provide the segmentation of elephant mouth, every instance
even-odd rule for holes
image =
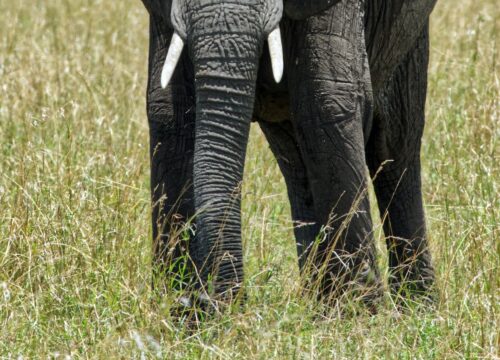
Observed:
[[[185,45],[184,41],[178,33],[174,32],[161,74],[161,86],[166,89],[174,73],[183,51]],[[267,37],[274,78],[277,84],[283,79],[284,68],[283,49],[281,35],[281,31],[278,25]]]
[[[201,39],[205,40],[211,36],[218,38],[230,38],[235,36],[231,41],[235,43],[246,41],[239,35],[252,34],[250,41],[262,39],[267,36],[274,80],[278,83],[282,81],[284,70],[284,61],[282,40],[280,26],[283,10],[283,0],[275,0],[264,2],[262,7],[258,9],[247,4],[231,5],[218,1],[198,0],[188,4],[180,0],[174,0],[171,9],[171,23],[174,31],[161,73],[161,87],[166,88],[171,80],[182,54],[187,41],[190,41],[190,48],[197,47]],[[226,55],[224,49],[219,49],[215,54],[218,59],[224,62],[230,60],[233,56]],[[250,29],[253,25],[258,25],[252,30]]]
[[[288,120],[290,116],[289,96],[286,92],[276,93],[262,90],[256,97],[256,101],[254,115],[255,120],[276,123]]]

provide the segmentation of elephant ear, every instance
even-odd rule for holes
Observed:
[[[180,36],[184,41],[186,38],[186,25],[184,17],[185,11],[185,2],[180,0],[142,0],[143,3],[153,19],[162,25],[166,25],[170,28],[173,28]]]
[[[285,11],[286,15],[292,19],[297,20],[302,20],[306,18],[320,13],[339,2],[341,0],[285,0]]]
[[[143,3],[148,11],[152,17],[159,18],[166,23],[170,23],[170,17],[172,4],[172,0],[142,0]]]

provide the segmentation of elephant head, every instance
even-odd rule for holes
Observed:
[[[196,70],[197,80],[201,76],[220,76],[229,81],[234,70],[242,69],[246,61],[241,61],[243,56],[250,67],[245,68],[246,76],[249,80],[255,79],[257,67],[263,36],[267,34],[274,75],[276,82],[280,82],[283,74],[283,56],[279,23],[282,13],[282,6],[279,0],[263,0],[240,4],[221,1],[199,1],[174,0],[170,10],[171,14],[170,20],[174,29],[174,33],[162,73],[161,81],[163,89],[167,86],[174,72],[183,50],[185,42],[189,39],[190,53],[193,57]],[[204,67],[202,59],[208,57],[212,58],[216,62],[211,64],[211,68],[206,67],[201,72],[199,66]],[[229,60],[237,68],[227,69],[222,69]]]

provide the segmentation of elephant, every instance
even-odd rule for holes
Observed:
[[[151,182],[155,278],[168,274],[164,282],[176,289],[189,289],[201,299],[228,304],[242,298],[244,277],[241,220],[241,188],[251,121],[258,123],[284,176],[290,203],[300,269],[308,285],[320,299],[329,303],[352,291],[365,303],[374,304],[381,297],[384,287],[376,260],[374,235],[367,186],[372,179],[388,247],[389,289],[400,299],[432,298],[435,276],[428,244],[422,194],[420,154],[425,118],[429,53],[429,18],[437,0],[142,0],[150,16],[150,30],[147,106],[150,136]]]

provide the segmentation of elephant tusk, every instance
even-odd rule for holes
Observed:
[[[181,56],[184,46],[184,42],[180,36],[175,32],[174,32],[166,58],[163,68],[161,76],[161,86],[165,89],[169,83],[172,77],[178,62]]]
[[[276,83],[280,83],[282,79],[284,71],[283,49],[282,44],[280,27],[279,26],[269,34],[268,39],[268,43],[269,47],[273,73]]]

